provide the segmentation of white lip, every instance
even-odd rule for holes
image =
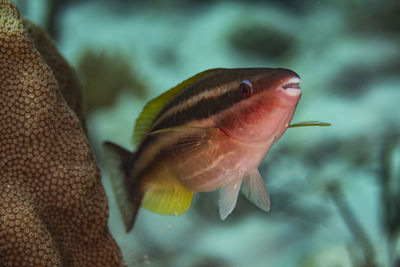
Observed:
[[[282,87],[283,90],[287,95],[292,96],[297,96],[301,94],[301,89],[299,86],[300,82],[301,82],[300,78],[296,77],[289,79]]]

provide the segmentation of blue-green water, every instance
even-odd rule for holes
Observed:
[[[397,234],[400,228],[400,118],[400,20],[397,16],[400,6],[397,1],[289,1],[206,1],[202,3],[186,1],[105,1],[65,1],[55,11],[53,20],[48,19],[49,1],[17,1],[25,15],[52,31],[60,51],[75,68],[88,88],[90,99],[100,97],[105,89],[115,93],[105,103],[89,99],[87,120],[89,137],[103,172],[103,178],[110,204],[110,228],[120,247],[129,266],[357,266],[392,266],[395,258],[399,260],[400,250]],[[126,234],[103,163],[101,143],[108,139],[133,150],[130,143],[134,122],[145,102],[196,73],[213,67],[284,67],[296,71],[302,78],[303,94],[294,117],[293,122],[315,120],[333,123],[331,127],[290,128],[272,149],[260,168],[271,196],[272,205],[270,213],[263,213],[241,197],[233,214],[223,223],[218,217],[217,193],[196,193],[191,209],[181,217],[161,216],[141,209],[133,231]],[[382,181],[385,171],[392,170],[385,190]],[[390,229],[385,219],[386,213],[393,217]],[[100,63],[84,65],[96,60]]]

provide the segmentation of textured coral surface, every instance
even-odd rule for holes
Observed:
[[[67,105],[59,91],[62,81],[56,79],[51,70],[33,46],[23,27],[22,21],[14,5],[8,1],[0,1],[0,265],[11,266],[120,266],[122,262],[121,254],[107,227],[108,213],[107,201],[101,181],[101,177],[80,122]]]

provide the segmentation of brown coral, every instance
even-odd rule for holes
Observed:
[[[121,254],[107,227],[108,211],[107,201],[101,181],[99,170],[95,163],[84,132],[78,119],[66,104],[59,90],[62,80],[57,80],[52,71],[32,44],[24,30],[22,21],[14,5],[7,0],[0,0],[0,181],[0,265],[17,266],[120,266],[122,262]]]
[[[58,51],[50,37],[37,26],[33,23],[27,20],[23,21],[25,31],[36,49],[40,54],[45,63],[51,68],[54,76],[58,82],[59,88],[58,88],[69,106],[75,113],[81,122],[83,127],[85,127],[85,122],[82,99],[82,89],[74,70],[68,64]]]

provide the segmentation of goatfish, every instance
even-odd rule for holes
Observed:
[[[104,142],[104,149],[112,184],[127,232],[131,230],[140,206],[158,214],[171,215],[181,215],[189,209],[195,192],[207,192],[219,189],[219,215],[223,221],[234,209],[240,189],[246,198],[262,210],[270,211],[270,200],[266,187],[258,170],[260,164],[274,143],[278,141],[288,127],[311,126],[327,126],[328,124],[313,121],[289,125],[301,95],[300,80],[299,76],[291,70],[279,68],[256,68],[226,69],[219,68],[204,71],[192,77],[147,103],[143,109],[135,124],[132,142],[138,149],[133,153],[111,142]]]

